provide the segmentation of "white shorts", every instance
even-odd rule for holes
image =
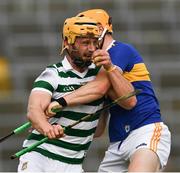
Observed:
[[[18,172],[66,172],[81,173],[83,172],[82,165],[83,164],[70,164],[66,163],[51,159],[37,152],[32,151],[32,152],[24,154],[24,155],[20,157],[20,162],[18,166]]]
[[[121,144],[120,140],[119,142],[111,143],[106,152],[103,160],[100,165],[98,172],[120,172],[127,171],[129,166],[130,160],[131,157],[134,152],[141,148],[146,148],[151,150],[155,152],[159,158],[161,166],[161,169],[164,168],[167,163],[170,152],[171,140],[171,136],[170,132],[168,128],[165,124],[161,122],[162,123],[157,123],[146,125],[137,129],[132,131],[129,135]]]

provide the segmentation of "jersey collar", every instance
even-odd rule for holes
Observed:
[[[87,73],[89,69],[95,69],[96,68],[95,64],[92,63],[89,67],[88,65],[87,71],[86,69],[85,71],[81,73],[77,71],[74,69],[73,68],[66,57],[66,55],[62,61],[62,64],[66,72],[68,71],[72,71],[74,73],[83,78]]]
[[[114,39],[108,46],[106,49],[107,52],[113,45],[115,41]]]
[[[73,68],[67,59],[66,57],[66,55],[62,61],[62,64],[65,70],[65,71],[69,71],[73,70]]]
[[[73,68],[66,57],[66,55],[62,61],[62,64],[65,70],[65,71],[69,71],[74,70]],[[88,65],[88,69],[94,69],[96,67],[95,64],[92,63],[89,67]]]

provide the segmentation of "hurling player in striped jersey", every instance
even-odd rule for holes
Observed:
[[[66,127],[87,115],[95,113],[102,108],[104,101],[104,95],[110,86],[110,84],[106,75],[102,68],[96,66],[92,62],[93,53],[99,48],[99,42],[100,32],[96,21],[87,17],[73,17],[65,20],[63,30],[63,41],[62,52],[66,53],[58,63],[48,66],[37,78],[34,83],[29,99],[27,116],[34,129],[24,142],[22,147],[28,147],[46,136],[50,139],[49,140],[20,157],[20,161],[17,172],[82,172],[82,163],[86,155],[86,153],[91,143],[99,121],[100,113],[86,121],[79,123],[75,127],[67,129],[64,134],[63,127]],[[98,100],[94,101],[94,94],[86,92],[91,97],[86,104],[82,104],[83,100],[79,99],[78,101],[78,105],[74,106],[73,101],[69,107],[64,97],[88,83],[96,78],[102,84],[100,85],[93,86],[95,90],[95,96],[98,95]],[[52,114],[52,117],[47,117],[46,110],[52,99],[57,100],[59,106],[63,107],[62,111],[58,112],[56,115]]]

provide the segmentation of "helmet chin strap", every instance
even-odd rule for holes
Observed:
[[[99,48],[102,49],[104,42],[104,38],[107,31],[107,28],[105,27],[101,35],[98,40],[99,42]],[[101,42],[101,43],[100,44],[100,42]]]
[[[101,35],[98,40],[99,41],[101,41],[104,37],[107,31],[107,28],[105,27]]]

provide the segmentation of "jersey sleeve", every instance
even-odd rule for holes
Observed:
[[[116,65],[122,69],[122,71],[130,71],[133,67],[133,66],[140,57],[137,51],[132,45],[123,43],[115,43],[115,46],[111,48],[109,52],[112,59],[112,63]]]
[[[46,68],[35,81],[33,84],[33,88],[32,91],[39,90],[39,91],[43,91],[48,92],[51,96],[53,92],[57,89],[58,85],[58,73],[56,69],[54,68]]]

